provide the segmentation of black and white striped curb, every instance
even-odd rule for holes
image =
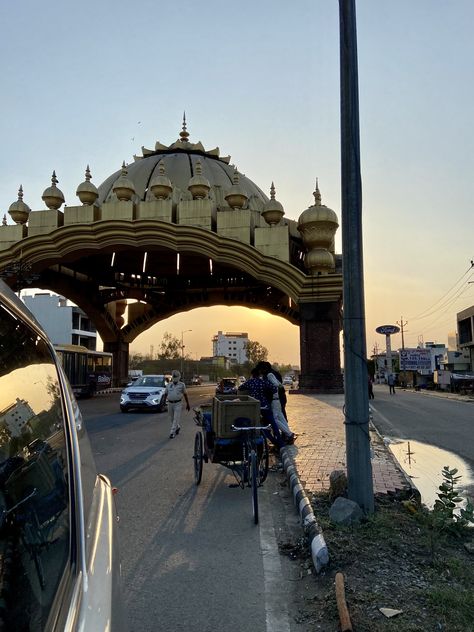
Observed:
[[[317,574],[329,563],[329,552],[321,529],[317,521],[310,502],[300,481],[296,467],[290,452],[290,448],[285,447],[280,450],[280,454],[284,470],[287,476],[295,505],[299,513],[304,531],[308,538],[312,560]]]

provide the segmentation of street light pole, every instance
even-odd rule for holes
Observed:
[[[374,513],[374,504],[372,469],[370,454],[368,382],[363,275],[362,238],[362,195],[360,163],[358,85],[357,46],[355,0],[339,0],[340,32],[341,133],[342,244],[343,260],[343,328],[344,350],[346,454],[349,498],[357,503],[367,513]]]
[[[192,330],[191,329],[187,330],[181,331],[181,377],[183,380],[184,368],[184,346],[183,337],[184,333],[191,332]]]

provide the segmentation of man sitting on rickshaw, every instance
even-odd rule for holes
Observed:
[[[251,377],[241,385],[238,390],[247,392],[250,396],[256,398],[260,403],[261,415],[264,422],[271,425],[271,431],[266,431],[265,434],[272,444],[279,448],[283,447],[285,443],[271,410],[271,402],[274,394],[277,393],[277,387],[272,384],[266,377],[262,376],[257,368],[251,370]]]

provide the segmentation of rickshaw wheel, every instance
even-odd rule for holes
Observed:
[[[257,454],[253,449],[250,454],[249,473],[250,483],[252,495],[252,504],[253,512],[254,524],[258,524],[259,517],[258,508],[258,477]]]
[[[258,485],[262,485],[266,479],[268,474],[269,466],[269,452],[267,440],[263,436],[263,441],[260,458],[258,460]]]
[[[197,432],[195,436],[194,449],[193,460],[194,458],[194,472],[195,484],[198,485],[200,484],[202,478],[203,460],[203,441],[201,432]]]

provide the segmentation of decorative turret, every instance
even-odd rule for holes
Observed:
[[[225,196],[225,199],[231,208],[243,208],[247,201],[248,197],[243,189],[240,185],[240,181],[239,174],[236,167],[234,169],[233,180],[233,184]]]
[[[7,224],[7,220],[6,215],[5,213],[2,219],[2,226],[6,226]]]
[[[316,188],[313,194],[316,202],[300,215],[297,228],[301,235],[305,246],[307,250],[304,261],[306,268],[313,274],[327,274],[335,269],[335,263],[333,255],[330,251],[334,238],[336,232],[339,225],[337,216],[335,212],[321,203],[321,195],[318,186],[318,182],[316,179]]]
[[[127,177],[128,172],[124,161],[122,165],[121,174],[117,179],[113,185],[112,190],[120,201],[130,201],[135,193],[135,188],[133,182],[129,179]]]
[[[167,199],[171,193],[173,189],[171,182],[165,174],[165,170],[164,161],[160,160],[158,164],[158,175],[154,176],[151,181],[149,187],[153,194],[157,199]]]
[[[270,200],[266,202],[263,209],[261,213],[267,223],[271,226],[277,225],[280,221],[284,214],[284,210],[282,204],[275,199],[275,189],[273,181],[270,190]]]
[[[59,210],[61,206],[65,201],[64,196],[61,190],[56,186],[58,182],[55,171],[53,171],[51,181],[52,185],[43,192],[42,199],[50,210]]]
[[[186,124],[186,120],[185,111],[183,114],[182,130],[179,134],[180,138],[178,140],[179,142],[186,143],[188,142],[189,134],[187,130]]]
[[[197,160],[195,167],[195,175],[189,179],[188,189],[191,193],[194,199],[202,199],[207,198],[211,187],[209,181],[202,174],[202,165],[200,160]]]
[[[90,182],[91,176],[89,165],[87,165],[85,175],[85,181],[80,184],[77,188],[76,193],[80,200],[83,205],[93,205],[99,196],[98,189]]]
[[[25,224],[28,220],[29,215],[31,210],[27,204],[23,200],[23,192],[22,185],[20,185],[18,193],[18,200],[12,203],[9,208],[9,214],[13,220],[18,224]],[[6,225],[6,216],[4,216],[4,225]]]

